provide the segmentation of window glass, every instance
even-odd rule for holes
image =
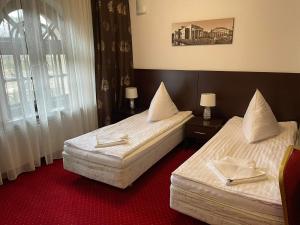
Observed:
[[[10,31],[9,33],[10,28],[9,30],[9,25],[6,19],[4,19],[0,24],[0,37],[7,38],[11,37],[10,36]]]
[[[55,66],[54,64],[53,55],[48,54],[46,55],[46,59],[48,74],[51,76],[55,75]]]
[[[23,11],[24,10],[21,9],[13,11],[8,14],[9,18],[13,21],[9,21],[10,35],[11,33],[13,38],[17,38],[24,37],[24,32],[23,15]]]
[[[40,21],[42,33],[42,39],[45,40],[61,40],[60,32],[58,30],[56,25],[49,19],[45,16],[44,15],[40,15]]]
[[[5,79],[11,79],[16,78],[16,74],[14,60],[13,55],[2,55],[1,57],[1,61],[3,74]]]
[[[30,62],[29,55],[20,55],[21,67],[23,77],[30,77]]]
[[[66,63],[65,55],[63,54],[61,54],[60,57],[61,60],[62,74],[67,74]]]
[[[5,86],[7,95],[8,97],[9,105],[15,105],[20,103],[19,89],[18,86],[17,81],[9,81],[11,82],[6,82]]]
[[[18,10],[13,11],[8,14],[11,19],[16,23],[18,23],[22,21],[23,21],[23,10],[20,9]]]
[[[66,63],[65,55],[64,54],[56,55],[50,54],[52,55],[48,54],[46,56],[47,67],[48,73],[50,76],[59,75],[65,75],[67,74]]]
[[[63,95],[63,88],[62,84],[63,85],[60,77],[53,77],[49,79],[50,88],[51,96],[53,97],[57,97]]]
[[[26,79],[28,80],[24,80],[25,91],[26,97],[27,100],[31,100],[32,99],[33,87],[31,79]]]
[[[69,88],[68,77],[66,76],[64,76],[64,88],[65,94],[69,94],[70,93]]]

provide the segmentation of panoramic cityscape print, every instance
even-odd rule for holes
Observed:
[[[234,18],[226,18],[224,19],[205,20],[189,22],[175,23],[172,24],[172,46],[198,45],[203,45],[226,44],[232,44],[233,38]]]

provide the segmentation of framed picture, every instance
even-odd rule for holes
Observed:
[[[172,45],[175,46],[198,45],[204,45],[227,44],[232,44],[233,38],[234,22],[234,18],[227,18],[223,19],[218,19],[197,21],[176,23],[172,23]]]

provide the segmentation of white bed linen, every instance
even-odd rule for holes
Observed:
[[[179,112],[175,115],[169,118],[160,121],[148,123],[146,119],[149,111],[146,111],[123,120],[117,123],[98,129],[94,131],[69,140],[65,141],[65,146],[69,146],[74,147],[82,152],[86,151],[90,152],[94,154],[100,154],[112,156],[118,158],[124,158],[149,141],[154,138],[165,132],[183,121],[191,116],[192,112],[190,111],[185,111]],[[95,148],[96,144],[96,135],[102,135],[117,134],[120,133],[126,133],[128,136],[128,144],[121,145],[103,148]],[[70,154],[72,154],[69,148],[65,148],[65,151]]]
[[[189,119],[193,117],[193,115],[190,115],[184,120],[175,126],[169,129],[165,132],[152,139],[137,149],[129,155],[124,158],[121,158],[103,154],[95,154],[89,151],[83,151],[74,147],[65,145],[64,148],[64,152],[71,156],[85,160],[85,161],[103,165],[116,168],[124,168],[129,166],[135,161],[140,159],[152,146],[156,146],[162,139],[166,139],[167,142],[170,137],[170,134],[172,134],[178,130],[180,130],[183,134],[184,125]],[[177,144],[183,140],[179,138]]]
[[[279,123],[280,127],[280,134],[276,137],[252,144],[248,144],[243,135],[242,128],[242,118],[236,117],[232,117],[218,133],[190,158],[172,173],[171,180],[173,186],[199,196],[205,196],[212,199],[222,205],[222,210],[226,213],[227,207],[240,208],[252,212],[261,213],[272,216],[278,217],[282,217],[282,210],[280,192],[278,182],[278,173],[281,160],[288,145],[294,144],[296,136],[297,126],[296,122],[287,122]],[[256,161],[257,167],[265,169],[268,175],[268,180],[252,183],[241,184],[234,186],[226,186],[210,171],[206,164],[210,160],[217,160],[227,156],[247,159]],[[201,201],[199,201],[199,206],[201,209]]]

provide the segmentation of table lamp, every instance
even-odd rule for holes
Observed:
[[[127,87],[125,91],[125,97],[130,100],[130,108],[133,109],[135,108],[134,99],[138,97],[137,88],[135,87]]]
[[[210,120],[211,118],[211,111],[210,107],[212,107],[216,106],[216,94],[212,93],[202,93],[201,96],[200,101],[200,105],[205,107],[204,109],[203,116],[204,120]]]

